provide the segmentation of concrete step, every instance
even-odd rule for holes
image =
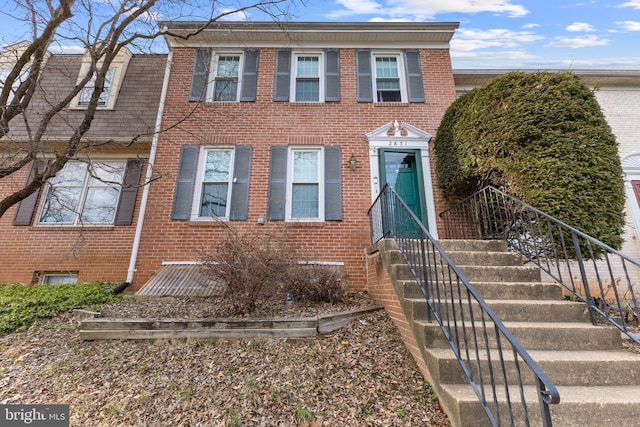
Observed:
[[[466,240],[444,239],[437,242],[447,253],[451,252],[466,251],[491,252],[502,252],[507,250],[506,242],[499,240]]]
[[[534,350],[528,353],[556,386],[565,385],[601,386],[622,385],[635,385],[640,384],[640,355],[635,353],[623,350],[617,351],[556,351]],[[431,366],[435,366],[437,370],[436,375],[442,383],[457,384],[464,384],[467,380],[458,361],[451,350],[446,348],[431,348],[425,350]],[[484,350],[477,356],[473,353],[468,363],[477,381],[482,382],[479,378],[479,371],[488,381],[489,365],[489,355],[492,362],[495,381],[500,384],[504,384],[504,378],[499,360],[498,350],[491,350],[489,354]],[[505,361],[505,372],[509,383],[515,384],[517,376],[516,369],[513,363],[513,352],[506,351],[502,353]],[[534,376],[524,363],[519,358],[520,371],[525,384],[535,385]],[[480,368],[478,372],[476,357],[480,360]]]
[[[536,350],[559,350],[572,351],[583,350],[587,351],[598,350],[617,350],[621,349],[622,342],[619,330],[606,326],[594,326],[588,323],[542,322],[503,322],[506,327],[527,351]],[[415,338],[427,348],[438,347],[448,347],[449,345],[437,323],[420,320],[415,320],[416,325],[422,330],[423,335]],[[468,320],[463,327],[460,321],[457,332],[462,348],[466,337],[470,350],[474,341],[474,330]],[[487,342],[484,338],[481,322],[475,321],[475,335],[479,348],[487,348]],[[496,340],[493,322],[485,322],[488,338],[488,345],[491,349],[496,347]],[[452,324],[451,333],[455,336],[456,330]],[[500,336],[501,340],[504,341],[504,337]]]
[[[599,387],[579,386],[559,386],[561,404],[549,406],[554,426],[570,427],[599,426],[637,426],[640,419],[640,386],[603,386]],[[450,384],[440,384],[440,397],[446,407],[455,408],[449,415],[453,425],[468,427],[482,427],[490,425],[476,395],[468,385]],[[528,405],[528,412],[531,425],[541,425],[540,415],[537,403],[537,396],[534,386],[525,386],[524,391]],[[496,394],[501,414],[501,425],[512,425],[507,417],[508,413],[503,389],[498,389]],[[512,387],[511,401],[518,401],[514,403],[514,408],[520,408],[518,388]],[[523,425],[522,417],[515,410],[514,425]],[[491,390],[490,386],[486,386],[484,390]],[[487,398],[492,401],[493,396]]]
[[[541,281],[541,272],[536,266],[489,266],[459,265],[458,267],[461,272],[471,283],[478,282],[537,282]],[[398,280],[410,280],[414,278],[408,264],[394,264],[390,266],[392,270],[391,275]],[[445,264],[442,268],[436,268],[430,267],[427,273],[434,277],[440,277],[444,274],[448,276],[449,272],[449,268]],[[418,265],[413,267],[419,272],[422,266]]]
[[[492,266],[514,266],[526,264],[527,260],[522,255],[512,252],[497,252],[489,251],[485,252],[475,251],[452,251],[446,253],[456,265],[469,265]]]
[[[590,322],[587,305],[583,303],[560,300],[555,301],[551,300],[485,300],[489,306],[503,322]],[[455,315],[457,319],[470,319],[472,314],[476,319],[480,319],[481,314],[478,303],[474,301],[469,308],[465,294],[463,298],[464,312],[460,312],[461,305],[457,305],[454,313],[451,304],[444,301],[435,305],[439,307],[438,311],[443,313],[448,309],[450,317]],[[426,302],[424,298],[407,299],[413,312],[421,316],[413,319],[427,319]]]
[[[562,300],[562,290],[560,286],[554,283],[534,282],[476,282],[471,283],[484,299],[501,299],[505,300],[514,299],[547,300]]]

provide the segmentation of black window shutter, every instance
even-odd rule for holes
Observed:
[[[232,186],[231,204],[229,220],[248,220],[249,187],[251,166],[252,146],[239,146],[235,148],[234,176]]]
[[[211,55],[210,49],[206,48],[195,48],[195,54],[194,65],[190,90],[189,95],[189,101],[204,101],[206,96],[207,85],[209,70]]]
[[[356,55],[357,83],[357,102],[373,102],[373,87],[371,65],[371,54],[369,50],[357,50]]]
[[[127,162],[122,186],[118,205],[114,222],[115,225],[131,225],[133,218],[137,196],[141,173],[142,171],[143,161],[139,159],[129,159]]]
[[[325,54],[326,58],[326,62],[325,101],[334,102],[340,102],[340,73],[339,50],[327,50]]]
[[[178,220],[188,220],[190,217],[197,165],[199,146],[183,146],[181,151],[180,162],[176,184],[171,218]]]
[[[271,153],[270,178],[269,182],[268,211],[267,218],[275,220],[285,220],[285,215],[286,180],[287,170],[287,161],[288,147],[284,146],[271,146]]]
[[[290,83],[290,71],[291,53],[289,49],[281,49],[276,51],[276,71],[274,87],[274,101],[289,101]]]
[[[259,50],[245,50],[244,55],[244,67],[242,79],[242,84],[240,101],[245,102],[252,102],[256,100],[258,66]]]
[[[342,220],[342,191],[341,168],[341,147],[326,147],[324,151],[325,173],[325,220]]]
[[[30,225],[40,191],[40,186],[36,191],[21,201],[19,203],[12,224],[18,226]],[[25,186],[32,182],[37,172],[40,173],[44,172],[46,165],[46,161],[42,160],[37,160],[32,163],[32,166],[25,184]]]
[[[426,101],[425,100],[422,75],[420,62],[419,51],[413,50],[405,52],[407,78],[408,84],[408,92],[409,102],[421,103]]]

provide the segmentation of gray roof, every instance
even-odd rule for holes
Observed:
[[[534,69],[523,69],[519,70],[511,69],[454,69],[453,71],[455,84],[456,88],[471,88],[483,85],[497,77],[512,71],[531,72],[543,71],[550,72],[563,72],[570,71],[581,77],[585,84],[592,87],[640,87],[640,70],[617,70],[595,69],[578,69],[570,70],[548,69],[532,70]]]
[[[130,61],[113,110],[98,110],[86,138],[99,141],[112,140],[127,141],[140,134],[140,141],[151,141],[159,105],[167,57],[163,54],[134,54]],[[48,106],[64,98],[76,84],[82,61],[82,55],[56,54],[50,56],[43,71],[39,86],[29,106],[27,117],[32,128],[38,125],[40,115],[48,110]],[[63,141],[69,138],[83,118],[85,110],[76,110],[65,108],[51,121],[43,139],[50,141]],[[27,140],[26,128],[22,119],[19,115],[11,123],[11,133],[5,137],[17,141]]]

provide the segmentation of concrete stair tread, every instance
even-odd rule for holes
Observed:
[[[588,309],[584,303],[565,300],[524,300],[514,299],[510,300],[496,299],[485,299],[485,301],[490,307],[492,304],[517,305],[542,306],[555,306],[566,307],[571,305],[575,306],[584,305],[585,309]],[[425,302],[425,298],[404,298],[408,301],[413,302],[419,302],[417,301]]]
[[[536,362],[551,361],[573,361],[596,362],[635,361],[640,362],[640,354],[629,351],[621,350],[601,350],[579,351],[545,350],[531,350],[527,352]],[[456,359],[450,348],[427,348],[426,351],[442,359]],[[502,356],[506,360],[513,360],[513,353],[505,351]],[[487,360],[486,352],[482,351],[480,355],[480,359]],[[498,354],[497,349],[492,349],[491,354]]]

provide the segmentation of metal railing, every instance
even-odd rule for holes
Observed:
[[[552,426],[549,405],[560,403],[559,391],[473,287],[419,220],[392,188],[386,185],[369,210],[373,244],[385,238],[394,240],[407,263],[425,298],[428,309],[428,320],[437,322],[491,423],[495,425],[530,425],[530,419],[535,425]]]
[[[605,321],[618,328],[636,343],[640,344],[640,338],[629,329],[633,326],[637,326],[639,311],[636,295],[640,278],[640,262],[633,259],[582,232],[506,193],[493,187],[486,187],[439,215],[444,219],[446,239],[503,239],[510,249],[520,253],[566,289],[574,299],[587,303],[593,325]]]

